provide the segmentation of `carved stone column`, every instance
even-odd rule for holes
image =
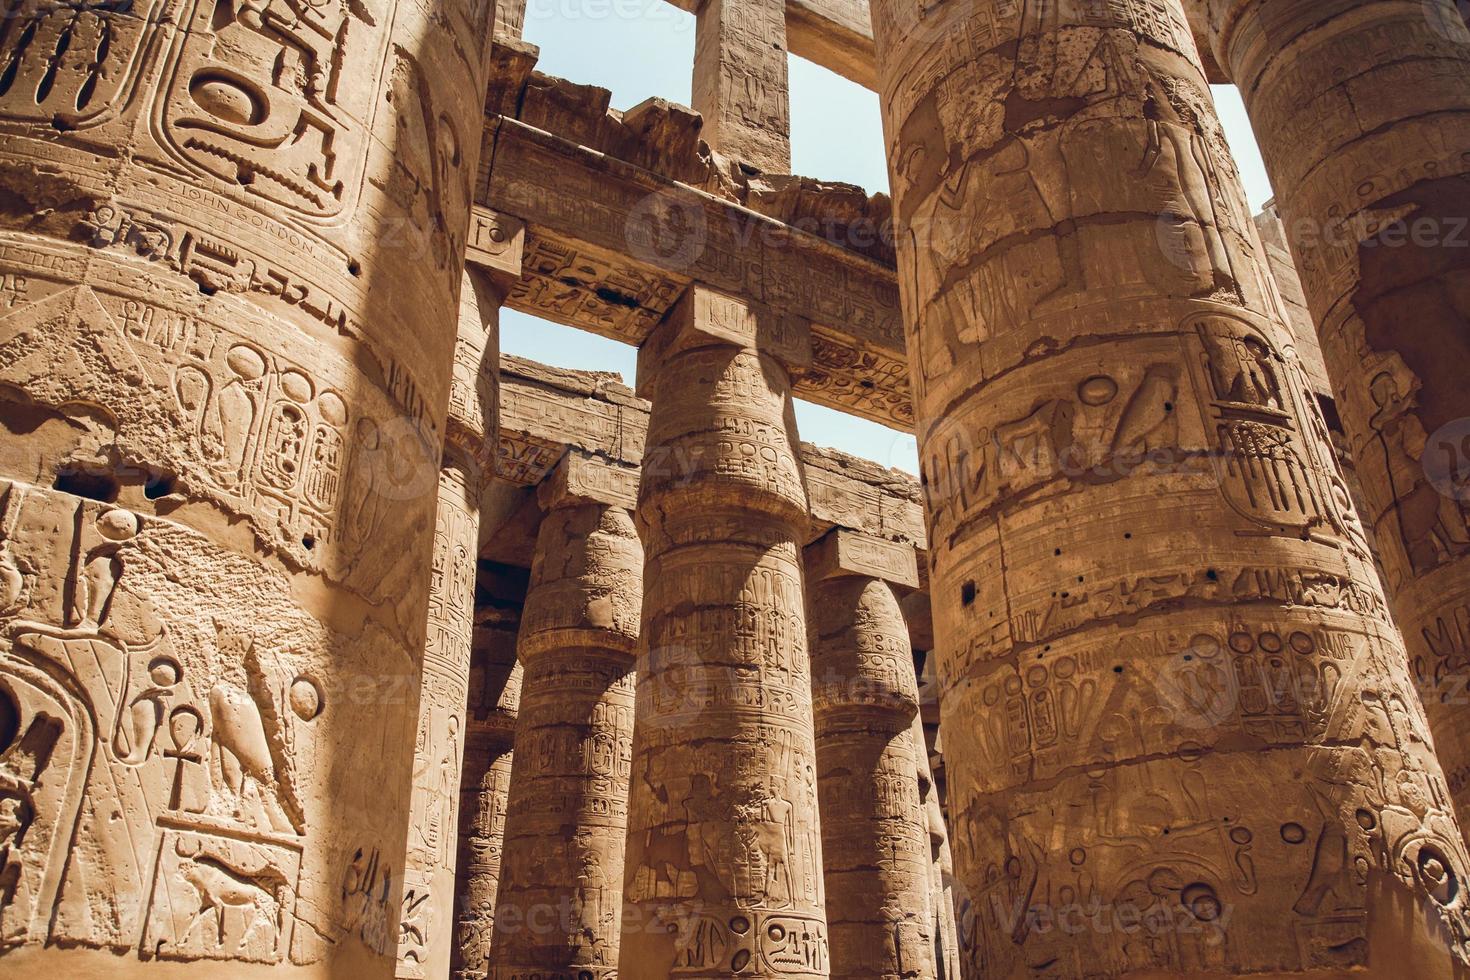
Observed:
[[[693,108],[704,117],[701,135],[716,152],[735,158],[769,173],[790,173],[790,122],[785,0],[703,0],[698,9],[692,96]]]
[[[483,980],[488,974],[488,957],[491,950],[513,759],[513,732],[519,708],[523,672],[515,654],[517,631],[525,592],[523,580],[507,584],[502,577],[487,577],[482,571],[480,592],[490,600],[478,609],[471,674],[464,765],[460,784],[459,857],[456,872],[456,922],[451,960],[451,976],[458,980]]]
[[[914,740],[913,724],[918,715],[917,686],[907,626],[890,584],[912,590],[919,585],[914,548],[838,528],[806,548],[817,772],[833,975],[844,978],[934,978],[936,969],[931,907],[931,868],[927,814],[920,805],[918,775],[923,742]]]
[[[5,3],[0,43],[0,477],[28,481],[8,492],[0,570],[0,687],[12,692],[23,739],[1,767],[5,972],[132,972],[135,959],[239,961],[366,977],[390,976],[396,947],[437,484],[472,182],[480,151],[491,5],[484,2],[221,3],[138,0],[128,3]]]
[[[681,977],[827,975],[828,958],[800,550],[808,518],[786,365],[799,365],[810,348],[806,324],[694,285],[640,351],[639,383],[653,397],[637,517],[646,552],[620,975],[629,980]]]
[[[448,976],[455,920],[453,915],[459,803],[472,642],[481,496],[495,464],[497,443],[498,321],[501,300],[519,273],[523,231],[518,227],[511,247],[497,254],[503,265],[494,273],[483,267],[467,268],[461,296],[460,316],[439,485],[424,659],[398,947],[397,977],[407,980]]]
[[[630,758],[634,721],[634,656],[642,598],[643,553],[630,512],[636,502],[638,472],[572,452],[537,490],[546,515],[542,520],[518,645],[524,674],[505,838],[505,858],[497,902],[496,933],[490,956],[490,976],[509,980],[532,976],[615,977],[617,972]]]
[[[1210,9],[1214,48],[1242,90],[1297,265],[1366,499],[1366,517],[1376,531],[1396,620],[1402,630],[1460,818],[1470,817],[1470,389],[1463,370],[1470,356],[1470,33],[1451,0],[1328,0],[1310,4],[1212,1]]]
[[[946,826],[938,789],[931,767],[922,717],[916,716],[911,729],[915,747],[920,804],[924,812],[930,851],[929,877],[931,918],[934,942],[935,976],[940,980],[956,980],[960,977],[959,956],[959,937],[955,913],[953,889],[953,866]]]
[[[1055,976],[1337,971],[1360,965],[1440,976],[1464,953],[1466,855],[1403,652],[1370,569],[1368,549],[1294,358],[1179,0],[1126,0],[1104,4],[980,3],[926,7],[903,0],[878,0],[873,8],[930,532],[931,580],[955,861],[975,919],[966,970],[993,977],[1046,969]]]

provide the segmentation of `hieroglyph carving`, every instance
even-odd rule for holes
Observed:
[[[252,614],[238,616],[252,563],[220,553],[183,527],[118,508],[9,482],[0,493],[0,842],[0,948],[27,943],[80,944],[168,959],[235,959],[267,963],[311,961],[322,953],[314,933],[333,931],[320,912],[297,909],[303,887],[322,902],[336,883],[302,880],[302,854],[319,808],[304,792],[332,763],[318,755],[333,722],[325,694],[333,653],[347,643],[383,648],[386,639],[370,630],[355,640],[336,636],[295,611],[284,583],[256,589]]]
[[[639,657],[622,947],[622,973],[651,976],[828,976],[830,955],[826,928],[801,557],[798,548],[809,515],[800,466],[787,367],[755,347],[730,342],[744,331],[745,344],[790,343],[795,335],[771,310],[745,309],[731,297],[686,295],[640,354],[640,378],[653,396],[637,516],[647,555]]]
[[[621,474],[630,491],[637,474],[571,455],[542,487],[541,496],[550,509],[541,525],[517,650],[524,669],[505,833],[506,856],[496,902],[497,931],[491,946],[489,976],[503,980],[550,975],[612,980],[617,974],[634,711],[633,653],[641,611],[642,552],[624,494],[604,492]]]
[[[1413,949],[1422,972],[1446,972],[1470,954],[1464,893],[1467,857],[1362,530],[1333,457],[1326,424],[1302,377],[1179,0],[994,0],[963,6],[879,0],[872,11],[899,231],[900,286],[908,319],[930,527],[930,580],[956,870],[963,887],[966,968],[979,976],[1044,972],[1060,976],[1306,971],[1392,964]],[[1401,920],[1403,903],[1423,917]]]

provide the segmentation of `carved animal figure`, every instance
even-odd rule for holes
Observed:
[[[273,829],[284,832],[293,829],[280,803],[278,777],[259,707],[247,692],[228,682],[220,681],[210,690],[208,699],[212,720],[212,766],[215,777],[234,798],[238,816],[244,816],[245,805],[252,803],[259,806]]]
[[[225,943],[225,911],[232,908],[245,912],[247,925],[237,944],[236,949],[244,949],[257,929],[273,930],[277,927],[280,904],[287,882],[275,868],[268,866],[258,873],[248,875],[230,868],[220,861],[207,855],[195,854],[180,863],[180,875],[194,890],[198,898],[197,906],[183,934],[186,939],[205,917],[212,914],[215,921],[217,941],[222,948]],[[182,855],[187,849],[181,840],[177,847]]]

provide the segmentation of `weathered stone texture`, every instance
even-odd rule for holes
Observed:
[[[4,971],[139,970],[137,960],[235,962],[389,976],[397,941],[435,504],[472,180],[476,172],[492,8],[487,2],[44,3],[14,0],[0,10],[0,471],[6,483],[0,640],[0,688],[22,726],[5,759]]]
[[[505,834],[506,857],[499,886],[490,976],[510,980],[532,976],[616,977],[617,972],[634,703],[634,655],[642,598],[643,554],[630,511],[635,499],[637,471],[610,466],[591,457],[569,455],[541,488],[547,513],[541,524],[517,651],[524,670]]]
[[[915,741],[913,723],[918,714],[917,690],[907,626],[890,582],[911,588],[917,583],[914,548],[837,529],[807,549],[808,595],[817,773],[833,975],[845,978],[931,978],[935,975],[931,860],[927,815],[920,804],[918,775],[923,741]]]
[[[516,658],[516,638],[525,591],[524,575],[481,570],[479,591],[484,600],[478,604],[467,709],[468,720],[460,789],[459,854],[456,870],[454,946],[451,951],[451,975],[457,980],[485,980],[495,926],[496,902],[503,861],[503,849],[513,758],[513,732],[519,709],[523,670]]]
[[[957,871],[976,914],[966,966],[977,975],[1139,975],[1328,970],[1413,963],[1440,976],[1465,955],[1466,920],[1458,897],[1468,861],[1412,681],[1315,401],[1308,394],[1178,0],[1128,0],[1104,4],[979,4],[934,8],[884,0],[873,11],[899,236],[899,263],[927,500],[943,734]],[[1041,928],[1094,903],[1111,914],[1153,916],[1154,931]],[[1425,915],[1414,924],[1396,917],[1406,902]]]
[[[696,286],[640,353],[640,381],[653,397],[637,512],[646,554],[626,872],[621,974],[626,977],[828,975],[829,950],[823,907],[822,867],[800,546],[807,522],[807,500],[798,460],[788,370],[777,356],[800,361],[803,337],[792,321]]]
[[[1277,198],[1366,501],[1365,516],[1379,543],[1387,585],[1461,818],[1470,816],[1470,457],[1470,388],[1463,379],[1470,348],[1470,67],[1470,32],[1452,0],[1370,2],[1339,0],[1308,5],[1213,1],[1207,5],[1214,49],[1243,94]]]

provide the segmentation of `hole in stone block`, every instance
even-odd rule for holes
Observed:
[[[20,721],[20,709],[9,691],[0,686],[0,753],[8,750],[19,733]]]
[[[77,496],[104,502],[112,502],[116,500],[119,488],[118,480],[110,473],[78,470],[68,470],[58,473],[53,484],[53,489]]]
[[[144,486],[144,494],[147,499],[154,500],[167,496],[175,492],[177,488],[177,480],[173,473],[162,473],[154,476],[147,481]]]
[[[963,606],[970,606],[975,600],[977,591],[976,584],[972,581],[963,584],[961,591],[961,598]]]

